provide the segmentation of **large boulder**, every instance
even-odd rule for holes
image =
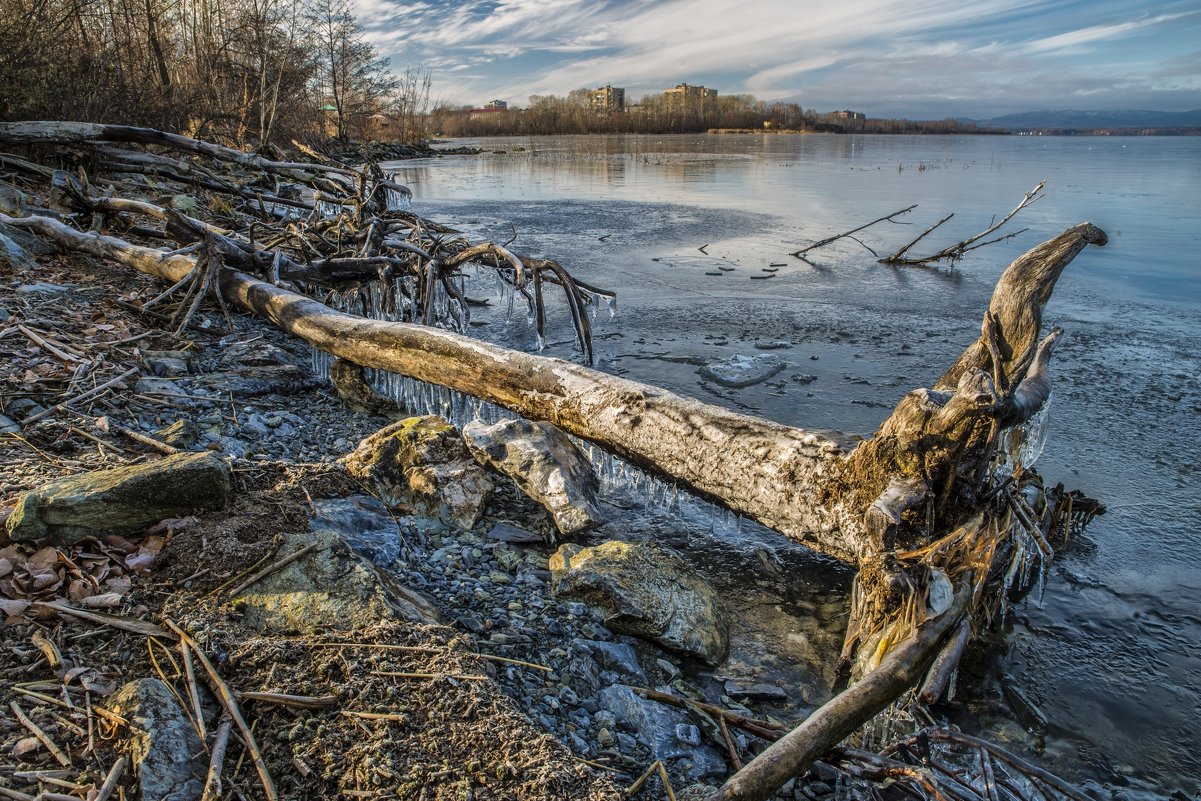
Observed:
[[[366,482],[381,499],[392,505],[407,505],[422,513],[468,530],[479,520],[494,486],[486,473],[471,456],[455,426],[437,415],[406,418],[382,429],[362,441],[355,451],[345,457],[343,461],[351,475]]]
[[[232,600],[242,614],[245,623],[265,633],[310,635],[321,632],[363,630],[383,620],[400,618],[423,624],[440,623],[442,618],[430,600],[403,585],[354,551],[337,529],[318,517],[311,531],[285,534],[279,553],[281,557],[315,542],[318,548],[280,570],[258,581],[237,594]],[[331,507],[323,505],[321,509],[329,511]]]
[[[207,769],[204,747],[194,727],[164,683],[156,678],[143,678],[126,684],[110,699],[109,708],[129,721],[129,752],[140,790],[139,798],[169,801],[193,801],[200,798],[203,790],[203,778]]]
[[[554,591],[558,594],[577,598],[600,609],[605,617],[605,625],[613,630],[650,640],[665,648],[713,665],[719,664],[728,652],[728,614],[718,595],[676,555],[652,545],[608,541],[592,548],[565,543],[551,558],[549,564]]]
[[[598,505],[599,482],[590,461],[563,431],[549,423],[517,419],[501,421],[491,426],[476,420],[463,428],[464,441],[476,459],[511,477],[522,491],[547,509],[560,533],[569,535],[600,525],[603,521]]]
[[[68,544],[90,535],[137,533],[164,519],[184,517],[199,511],[221,510],[227,506],[232,496],[232,475],[229,463],[214,453],[204,452],[173,455],[153,462],[81,474],[55,480],[24,494],[7,522],[8,535],[14,541],[46,540],[55,544]]]

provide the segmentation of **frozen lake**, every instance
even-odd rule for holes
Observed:
[[[484,148],[484,156],[397,163],[390,167],[414,192],[414,210],[480,238],[513,242],[517,252],[557,259],[579,279],[619,292],[619,315],[595,321],[599,368],[788,424],[869,434],[908,389],[930,385],[977,334],[994,282],[1012,258],[1078,222],[1089,220],[1109,233],[1110,245],[1084,251],[1063,274],[1045,320],[1068,331],[1052,362],[1056,381],[1050,439],[1038,470],[1103,502],[1110,510],[1055,562],[1044,597],[1029,599],[1012,615],[997,649],[972,667],[969,725],[1033,753],[1064,776],[1137,797],[1197,791],[1201,768],[1201,573],[1195,568],[1201,537],[1201,495],[1197,482],[1201,435],[1201,138],[1107,138],[726,135],[545,137],[455,141]],[[885,268],[865,248],[887,253],[951,211],[956,216],[929,239],[933,250],[989,226],[1042,179],[1047,193],[1003,231],[1030,230],[969,255],[953,269]],[[777,343],[785,368],[763,384],[734,390],[707,379],[700,366],[713,360],[762,356],[764,344]],[[1001,671],[1017,678],[1051,722],[1046,738],[1034,738],[1009,719],[994,684]],[[791,257],[789,251],[915,203],[920,206],[894,224],[884,223],[810,254],[811,265]],[[510,321],[497,314],[477,334],[534,349],[534,336],[520,314]],[[564,313],[551,318],[549,353],[571,358],[571,326]]]

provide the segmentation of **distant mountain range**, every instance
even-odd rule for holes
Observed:
[[[1068,110],[1043,110],[1011,114],[983,120],[973,120],[978,126],[1017,130],[1050,129],[1090,129],[1201,128],[1201,109],[1182,112],[1172,112],[1133,110],[1080,111]]]

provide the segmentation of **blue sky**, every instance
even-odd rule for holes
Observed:
[[[1142,3],[1119,0],[905,0],[557,0],[353,0],[369,38],[397,70],[422,64],[432,70],[434,99],[478,105],[495,97],[523,106],[533,94],[565,95],[572,89],[610,84],[626,88],[630,100],[684,81],[714,87],[722,93],[751,93],[763,100],[791,100],[822,111],[848,107],[875,116],[934,118],[953,116],[985,117],[1043,108],[1187,110],[1201,108],[1201,5],[1195,0]]]

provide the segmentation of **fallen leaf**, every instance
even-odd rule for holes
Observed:
[[[136,573],[145,572],[152,564],[154,560],[154,556],[143,552],[137,552],[126,557],[125,562],[126,567]]]
[[[91,582],[83,579],[74,579],[68,584],[67,598],[74,602],[78,602],[94,593],[94,587]]]
[[[36,751],[42,747],[41,741],[36,737],[31,736],[20,739],[14,746],[12,750],[12,755],[19,758]]]
[[[132,588],[132,583],[129,578],[122,576],[115,576],[104,581],[102,586],[106,591],[123,595],[128,594]]]
[[[30,602],[26,600],[18,600],[0,599],[0,610],[4,615],[12,617],[21,616],[29,609]]]
[[[124,553],[130,553],[137,550],[137,546],[125,538],[119,535],[108,535],[103,538],[106,545]]]
[[[13,566],[12,561],[6,558],[0,557],[0,577],[5,576],[12,572]]]
[[[52,547],[45,547],[35,552],[26,559],[26,569],[30,571],[47,569],[56,566],[59,561],[59,553],[57,549]]]
[[[83,607],[95,609],[110,608],[120,606],[122,602],[122,595],[115,592],[103,593],[83,598],[80,603]]]

